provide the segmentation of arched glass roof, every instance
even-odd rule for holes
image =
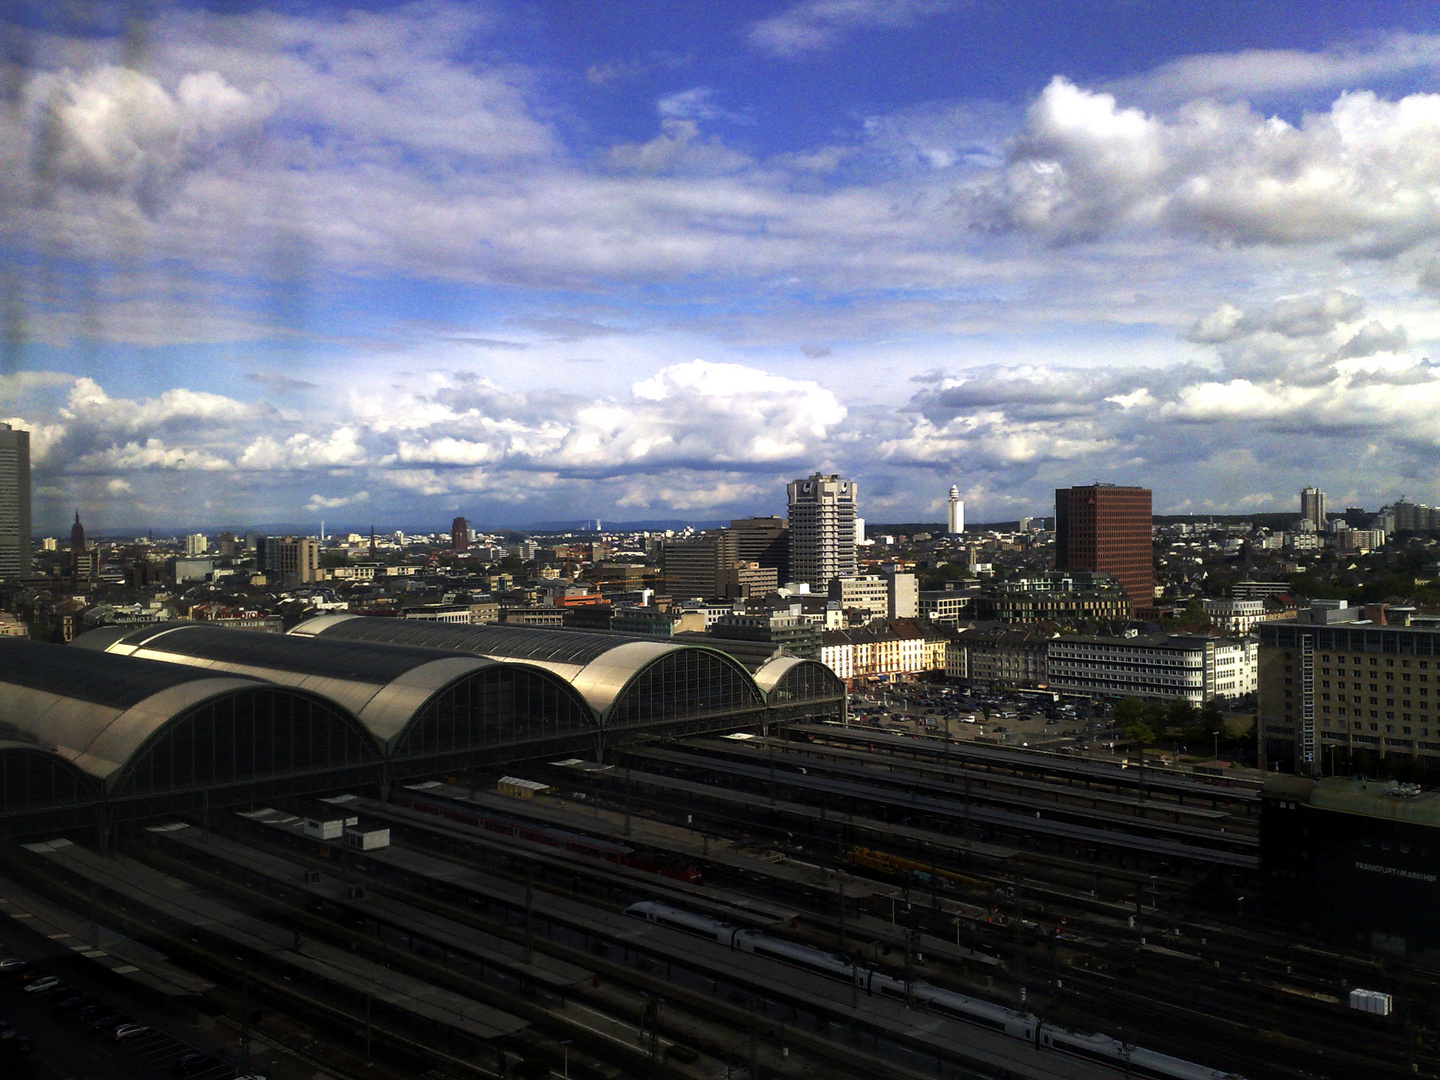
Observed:
[[[761,666],[755,673],[755,679],[770,706],[788,705],[803,701],[845,700],[846,693],[843,681],[827,666],[816,661],[790,656],[775,657]]]
[[[465,678],[503,665],[487,656],[457,655],[452,650],[309,636],[289,636],[213,627],[197,623],[165,623],[117,634],[108,628],[77,637],[76,644],[101,646],[107,652],[247,675],[274,683],[309,690],[349,710],[388,750],[433,697]],[[577,697],[566,681],[530,665],[504,665],[523,668],[531,677],[555,681],[567,697]],[[593,722],[595,717],[578,698],[574,704]]]
[[[30,812],[40,808],[88,803],[99,797],[100,785],[96,778],[79,769],[74,763],[36,743],[0,738],[0,812],[7,815]]]
[[[687,653],[714,657],[753,689],[755,684],[741,663],[718,649],[665,640],[497,624],[466,626],[377,617],[326,615],[299,624],[289,635],[426,646],[536,665],[556,673],[570,682],[601,717],[605,719],[628,684],[647,667],[666,657]],[[763,704],[763,697],[756,690],[753,705]]]
[[[213,699],[267,685],[247,676],[223,675],[166,664],[17,639],[0,639],[0,721],[26,738],[60,756],[97,780],[106,781],[122,769],[145,742],[177,715]]]

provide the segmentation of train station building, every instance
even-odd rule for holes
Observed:
[[[749,666],[718,648],[621,636],[501,625],[472,627],[377,618],[323,615],[282,636],[183,623],[92,631],[66,647],[13,639],[0,642],[0,835],[20,836],[84,826],[102,830],[161,816],[341,790],[385,791],[394,783],[525,760],[562,756],[604,760],[610,745],[643,739],[762,728],[773,722],[838,719],[846,708],[843,685],[819,663],[775,654]]]

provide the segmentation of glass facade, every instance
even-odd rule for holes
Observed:
[[[759,711],[764,704],[752,679],[738,663],[704,650],[683,649],[670,652],[645,666],[625,684],[607,714],[606,723],[607,730],[635,727],[649,727],[682,720],[700,719],[720,714]]]
[[[568,687],[542,672],[498,665],[459,680],[435,696],[411,721],[392,752],[393,759],[414,759],[442,756],[485,748],[545,741],[576,735],[589,736],[597,730],[592,714]]]
[[[113,780],[111,797],[120,799],[147,794],[230,786],[289,776],[309,776],[376,764],[380,756],[374,740],[354,720],[319,698],[281,688],[260,687],[227,693],[186,709],[155,731]]]

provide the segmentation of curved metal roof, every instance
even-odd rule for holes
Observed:
[[[785,699],[786,685],[790,681],[792,693],[795,688],[792,680],[799,679],[801,686],[828,687],[828,692],[801,692],[801,699],[808,701],[845,700],[844,682],[827,666],[818,661],[789,656],[780,656],[766,662],[755,673],[754,678],[771,706],[795,704]]]
[[[648,665],[666,655],[684,652],[702,652],[718,656],[748,681],[751,677],[740,663],[720,649],[660,639],[494,624],[470,626],[380,617],[325,615],[303,622],[290,631],[290,635],[421,645],[534,665],[552,671],[573,685],[602,719],[630,681]]]
[[[319,694],[355,715],[382,745],[390,748],[425,705],[438,693],[469,675],[506,665],[484,656],[457,656],[454,651],[333,638],[297,637],[209,626],[199,623],[172,622],[139,629],[118,636],[107,633],[97,641],[110,652],[245,675]]]
[[[773,658],[762,665],[754,674],[755,681],[767,698],[784,676],[795,666],[808,662],[794,656],[783,656]]]
[[[0,720],[102,782],[116,774],[154,733],[183,711],[231,692],[267,686],[260,680],[243,676],[222,676],[151,661],[127,659],[98,652],[16,639],[0,639]]]

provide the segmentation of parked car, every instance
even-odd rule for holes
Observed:
[[[8,957],[0,958],[0,974],[11,975],[17,975],[26,970],[29,966],[29,962],[20,958],[11,956],[13,957]]]
[[[25,992],[33,994],[43,993],[60,985],[60,980],[52,975],[45,975],[28,982],[23,988]]]
[[[122,1042],[148,1034],[151,1030],[150,1026],[133,1023],[124,1023],[112,1030],[111,1037],[117,1042]]]
[[[175,1062],[175,1072],[181,1076],[188,1076],[205,1070],[219,1063],[218,1060],[206,1054],[198,1053],[185,1054]]]

